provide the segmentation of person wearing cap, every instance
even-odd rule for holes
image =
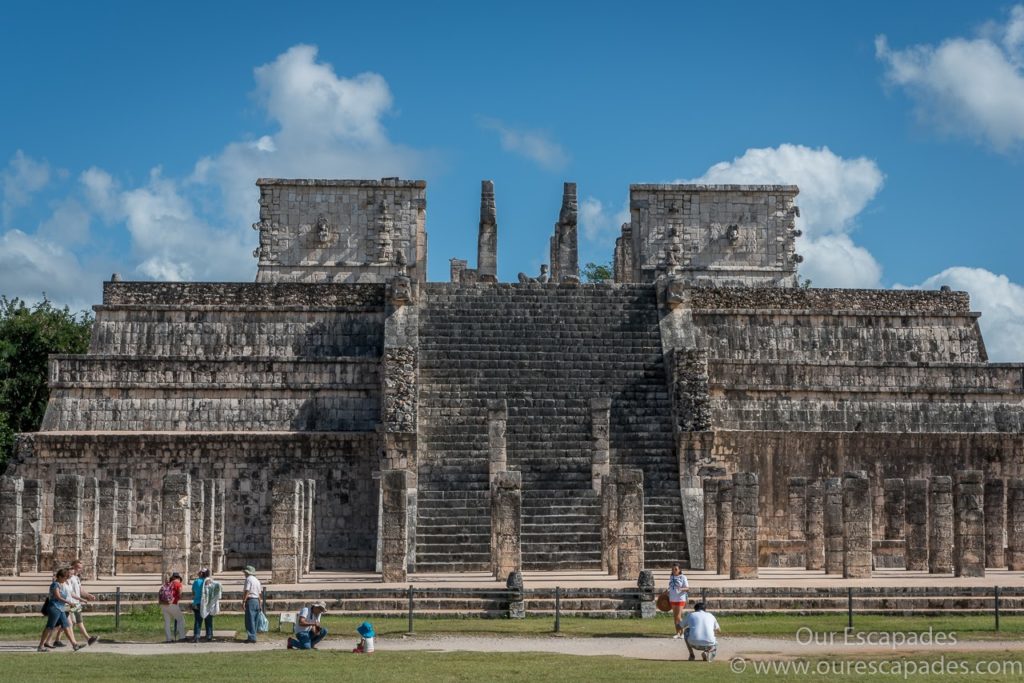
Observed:
[[[321,600],[304,607],[297,613],[294,628],[294,637],[288,639],[287,649],[313,649],[328,633],[327,629],[320,624],[321,617],[326,611],[326,604]]]
[[[245,625],[247,636],[245,643],[256,643],[257,627],[261,607],[260,603],[262,592],[262,586],[255,574],[255,568],[251,565],[247,565],[243,571],[245,578],[243,589],[243,605],[245,617]]]
[[[159,594],[159,600],[164,619],[165,629],[165,642],[171,643],[178,637],[184,639],[186,635],[184,616],[179,605],[182,588],[182,576],[176,571],[171,573],[166,582],[161,588]]]

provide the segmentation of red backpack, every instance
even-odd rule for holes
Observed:
[[[160,604],[165,605],[173,604],[174,595],[174,591],[172,583],[168,582],[161,587],[158,594],[158,600]]]

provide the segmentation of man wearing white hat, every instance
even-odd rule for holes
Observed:
[[[302,608],[297,614],[294,626],[294,637],[288,639],[287,649],[313,649],[327,634],[327,629],[320,624],[321,615],[326,612],[326,604],[322,601],[318,601]]]

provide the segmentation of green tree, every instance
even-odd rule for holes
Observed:
[[[585,281],[589,283],[599,283],[610,282],[613,276],[613,272],[611,264],[596,264],[592,262],[588,262],[583,269],[583,276]]]
[[[7,460],[13,453],[15,433],[37,431],[41,424],[48,398],[48,355],[56,353],[85,353],[88,348],[93,317],[89,312],[72,313],[67,307],[57,308],[44,296],[44,300],[31,306],[17,298],[0,297],[0,474],[6,467]]]

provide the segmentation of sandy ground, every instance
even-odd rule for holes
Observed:
[[[455,635],[433,635],[429,636],[397,636],[378,640],[377,651],[382,654],[391,651],[541,652],[585,656],[608,655],[657,660],[685,660],[689,656],[684,643],[670,638],[572,637],[545,636],[540,637]],[[875,643],[846,643],[840,634],[832,642],[816,642],[812,636],[799,641],[793,638],[723,637],[720,642],[718,659],[808,657],[830,655],[884,655],[898,656],[923,652],[941,653],[962,652],[1024,652],[1024,641],[977,640],[926,644],[903,644],[897,647]],[[266,651],[285,649],[283,643],[266,641],[251,645],[235,641],[208,643],[98,643],[79,652],[76,656],[101,652],[128,655],[144,655]],[[324,650],[348,651],[354,646],[356,638],[337,638],[329,636],[319,647]],[[25,641],[0,644],[0,652],[33,652],[35,643]],[[70,647],[39,656],[61,656],[72,653]],[[891,634],[878,634],[882,637],[892,638]]]

